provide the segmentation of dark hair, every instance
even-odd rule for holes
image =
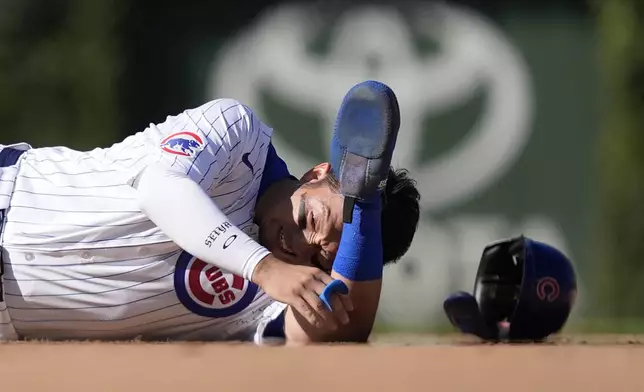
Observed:
[[[408,176],[409,172],[405,169],[395,169],[390,167],[388,178],[385,191],[382,195],[382,240],[384,261],[385,265],[399,260],[409,249],[417,229],[420,216],[420,210],[419,205],[420,195],[416,185],[416,181]],[[330,172],[326,178],[329,186],[335,191],[339,191],[339,182]]]
[[[418,226],[420,215],[419,200],[421,195],[416,187],[416,181],[408,176],[409,172],[405,169],[394,170],[391,166],[385,190],[383,194],[382,225],[382,240],[385,264],[398,261],[409,249]]]

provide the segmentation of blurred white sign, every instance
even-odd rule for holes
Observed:
[[[394,166],[408,168],[418,184],[422,197],[422,211],[435,213],[464,204],[493,185],[514,165],[530,137],[533,114],[533,96],[529,71],[517,49],[491,22],[472,11],[443,4],[428,4],[419,2],[405,18],[396,8],[385,6],[350,7],[337,20],[330,20],[309,6],[283,5],[264,14],[252,25],[224,46],[213,65],[209,94],[211,98],[230,97],[243,101],[263,117],[260,90],[268,90],[291,107],[319,113],[327,120],[322,139],[328,146],[338,108],[344,95],[352,85],[367,79],[377,79],[391,86],[396,93],[401,107],[402,123],[394,158]],[[440,222],[423,219],[411,249],[402,261],[386,269],[379,321],[395,326],[424,326],[446,322],[442,312],[442,300],[452,291],[460,289],[471,290],[482,248],[489,242],[521,233],[552,244],[568,254],[563,235],[555,223],[545,216],[534,216],[520,222],[511,222],[502,215],[459,215]],[[422,144],[422,120],[433,113],[438,114],[472,99],[475,89],[486,90],[485,104],[475,124],[457,145],[429,162],[421,163],[419,149]],[[273,138],[274,146],[295,175],[300,175],[318,162],[283,140],[278,131]],[[306,50],[307,43],[316,38],[330,23],[334,26],[328,56],[311,56]],[[441,50],[422,60],[413,46],[414,34],[424,35],[438,42]],[[378,59],[378,67],[369,66],[374,58]]]

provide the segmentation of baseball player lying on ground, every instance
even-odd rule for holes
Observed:
[[[24,143],[0,147],[0,209],[3,214],[2,239],[3,291],[0,306],[0,338],[109,339],[247,340],[279,335],[295,342],[344,341],[366,341],[371,330],[379,300],[383,265],[401,258],[411,244],[419,217],[419,193],[405,171],[392,171],[389,164],[398,128],[396,97],[383,84],[359,84],[357,96],[346,98],[345,113],[339,116],[332,154],[346,173],[328,163],[318,164],[298,179],[292,177],[270,142],[273,130],[243,104],[231,99],[219,99],[169,118],[110,147],[82,152],[63,147],[33,148]],[[319,296],[335,278],[348,285],[349,295],[333,294],[328,309]],[[366,104],[360,100],[364,91],[377,97]],[[379,159],[363,158],[382,146]]]

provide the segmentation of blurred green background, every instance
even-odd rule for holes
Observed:
[[[387,269],[378,326],[382,330],[437,330],[445,326],[441,299],[453,290],[470,290],[483,245],[494,240],[521,233],[557,245],[572,258],[578,270],[580,295],[569,329],[622,332],[644,331],[644,269],[639,259],[644,252],[644,117],[644,3],[637,0],[545,0],[527,3],[507,0],[351,2],[209,2],[191,1],[171,2],[96,0],[0,0],[0,132],[2,143],[26,141],[35,146],[63,145],[79,149],[103,148],[171,115],[221,96],[242,99],[276,130],[275,145],[295,175],[325,158],[333,115],[345,91],[355,82],[373,77],[391,85],[401,100],[403,122],[395,163],[408,168],[421,185],[423,217],[411,251],[399,264]]]

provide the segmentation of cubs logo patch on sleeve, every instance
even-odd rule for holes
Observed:
[[[168,153],[188,157],[193,157],[206,146],[202,137],[193,132],[183,131],[182,132],[174,133],[166,137],[161,141],[160,146],[162,150]]]
[[[208,264],[184,251],[178,259],[174,275],[174,283],[176,295],[185,308],[198,315],[213,318],[220,318],[232,316],[242,311],[252,303],[258,291],[257,285],[240,277],[224,271],[213,265]]]

